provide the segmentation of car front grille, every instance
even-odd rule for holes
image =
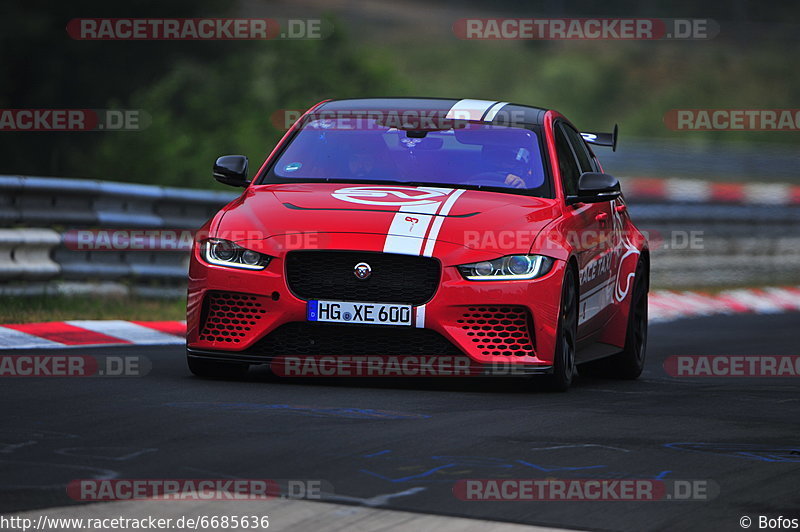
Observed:
[[[441,273],[440,263],[435,259],[411,255],[350,251],[293,251],[287,254],[286,265],[287,282],[292,292],[301,299],[322,299],[422,305],[432,298],[439,284]],[[354,274],[355,265],[365,261],[371,268],[371,275],[365,279],[359,279]]]
[[[283,325],[257,342],[244,352],[249,355],[274,356],[352,356],[370,355],[393,356],[465,356],[458,348],[434,330],[403,327],[344,325],[313,322],[291,322]]]

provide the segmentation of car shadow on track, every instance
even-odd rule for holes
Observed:
[[[403,377],[279,377],[273,374],[266,365],[254,365],[243,378],[235,379],[228,379],[224,382],[233,382],[285,386],[320,386],[338,388],[380,389],[482,393],[551,394],[543,382],[535,377],[505,376],[483,377]],[[605,377],[595,372],[584,371],[573,382],[571,390],[576,391],[585,390],[612,385],[627,388],[634,383]]]

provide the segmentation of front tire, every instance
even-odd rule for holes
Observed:
[[[187,357],[187,363],[190,371],[195,375],[199,377],[213,379],[235,379],[243,377],[248,372],[249,364],[220,362],[213,360],[208,360],[192,357]]]
[[[576,365],[575,358],[577,342],[578,307],[578,296],[574,270],[570,266],[566,272],[563,280],[556,348],[553,364],[553,373],[545,376],[544,383],[548,391],[563,392],[568,390],[576,373]]]

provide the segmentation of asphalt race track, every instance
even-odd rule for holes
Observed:
[[[252,370],[246,381],[209,381],[192,377],[187,370],[180,346],[77,349],[68,352],[98,356],[143,355],[152,362],[152,371],[142,378],[4,378],[0,432],[0,509],[2,513],[77,504],[68,497],[64,486],[71,480],[107,475],[119,478],[245,478],[320,479],[327,482],[326,500],[426,513],[592,530],[740,530],[739,518],[759,515],[800,517],[800,389],[797,378],[671,378],[661,364],[669,355],[797,355],[799,314],[726,316],[651,325],[647,367],[641,380],[630,382],[583,376],[567,394],[532,393],[525,382],[513,380],[275,380],[262,370]],[[704,481],[713,497],[705,500],[530,502],[461,501],[452,494],[455,481],[470,478],[556,478],[563,479],[618,478]],[[280,516],[275,515],[273,528],[280,530]],[[24,352],[53,355],[54,350]]]

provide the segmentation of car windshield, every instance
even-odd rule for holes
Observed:
[[[342,181],[389,182],[508,189],[534,195],[544,195],[547,190],[539,139],[536,130],[466,122],[455,124],[451,129],[409,130],[383,126],[372,120],[362,121],[357,127],[346,118],[311,120],[299,131],[272,167],[265,182],[272,183],[306,181]]]

